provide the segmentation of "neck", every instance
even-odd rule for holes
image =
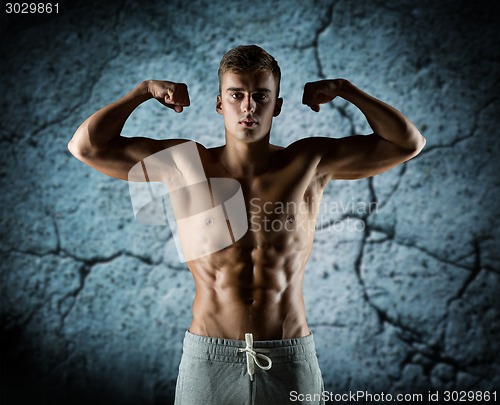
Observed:
[[[270,152],[269,134],[260,140],[253,142],[245,142],[226,134],[226,144],[223,152],[222,159],[227,169],[233,174],[239,177],[245,177],[249,175],[258,175],[266,170],[269,164]]]

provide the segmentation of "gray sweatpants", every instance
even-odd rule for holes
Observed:
[[[298,394],[304,394],[303,398],[313,398],[313,393],[319,399],[323,390],[323,381],[317,358],[312,334],[305,337],[289,339],[251,342],[253,337],[246,335],[247,341],[216,338],[195,335],[187,331],[185,336],[176,389],[175,405],[255,405],[308,404],[312,405],[325,404],[322,400],[303,402],[290,400],[298,398]]]

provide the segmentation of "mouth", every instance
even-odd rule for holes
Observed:
[[[257,121],[256,121],[251,118],[245,118],[239,122],[239,124],[247,128],[251,128],[256,126],[258,125]]]

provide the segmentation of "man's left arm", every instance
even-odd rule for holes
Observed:
[[[321,104],[328,103],[338,96],[350,102],[359,108],[366,118],[373,131],[372,135],[356,135],[338,139],[328,138],[308,138],[307,142],[319,158],[318,169],[319,174],[327,175],[330,179],[355,179],[369,177],[383,172],[416,156],[422,149],[426,143],[425,139],[411,121],[400,112],[391,106],[367,94],[345,79],[334,79],[309,83],[305,85],[302,103],[307,105],[314,111],[319,112]]]

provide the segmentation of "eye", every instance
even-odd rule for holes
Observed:
[[[232,93],[231,96],[234,99],[240,99],[242,97],[242,93]]]
[[[267,99],[267,95],[263,93],[255,93],[257,94],[253,94],[255,95],[253,96],[256,101],[265,101]]]

